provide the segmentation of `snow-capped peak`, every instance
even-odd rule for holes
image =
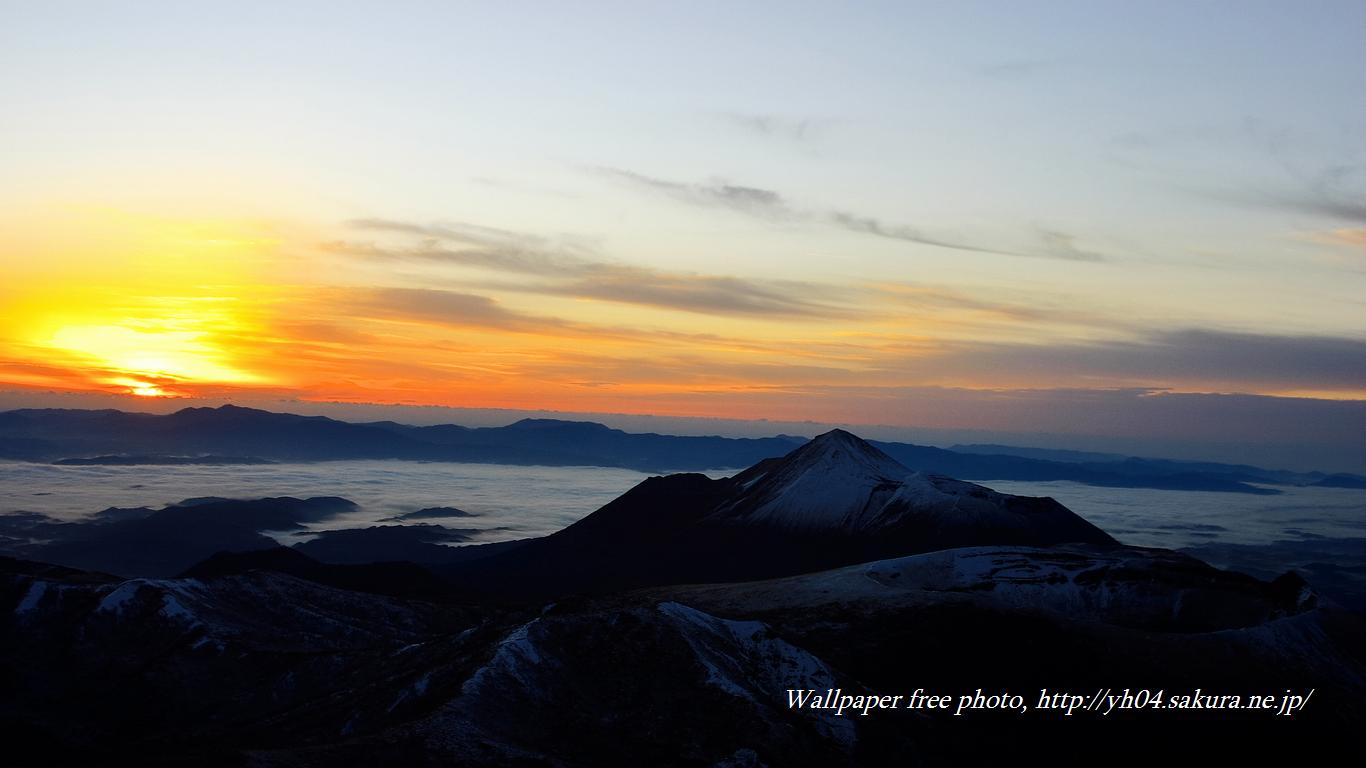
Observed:
[[[713,519],[750,523],[763,523],[785,528],[815,530],[842,529],[851,531],[866,527],[866,512],[876,513],[882,505],[869,503],[893,494],[910,471],[881,451],[847,431],[836,429],[819,436],[792,452],[745,485],[738,497],[722,505],[713,515]]]
[[[735,478],[738,482],[735,494],[717,506],[707,520],[719,524],[772,527],[790,532],[880,536],[893,531],[916,538],[917,546],[958,546],[968,543],[1031,543],[1061,541],[1114,542],[1105,534],[1053,500],[1009,496],[972,483],[908,469],[877,448],[846,431],[837,429],[819,436],[781,459],[763,463]]]
[[[807,470],[816,469],[844,474],[863,474],[889,480],[896,480],[908,474],[910,470],[870,444],[853,434],[841,429],[835,429],[818,436],[789,455],[787,459],[805,464]]]

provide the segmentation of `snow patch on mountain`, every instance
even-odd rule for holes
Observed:
[[[477,670],[462,686],[462,695],[478,694],[493,675],[506,675],[530,688],[533,684],[527,667],[533,667],[542,663],[542,656],[532,635],[533,628],[541,619],[535,619],[515,629],[500,641],[491,659]]]
[[[401,705],[409,701],[422,698],[427,692],[430,682],[431,672],[429,671],[423,674],[408,687],[400,691],[396,699],[387,707],[386,712],[391,713]]]
[[[26,614],[36,609],[41,602],[47,591],[48,587],[47,581],[35,580],[30,586],[28,591],[15,608],[15,613],[19,615]]]
[[[198,626],[200,623],[195,613],[187,608],[171,593],[165,593],[162,597],[162,606],[158,613],[165,618],[180,622],[192,627]]]
[[[132,580],[120,584],[101,600],[96,609],[96,613],[112,613],[120,616],[128,602],[135,598],[142,585],[141,580]]]
[[[658,612],[673,620],[707,674],[706,683],[731,695],[770,707],[789,689],[826,689],[839,687],[830,668],[818,658],[778,637],[763,622],[725,620],[677,602],[664,602],[657,607]],[[854,722],[838,718],[821,718],[816,726],[824,735],[847,747],[852,746],[856,736]],[[761,695],[765,701],[756,701],[754,692]]]

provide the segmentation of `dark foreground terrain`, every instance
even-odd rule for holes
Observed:
[[[7,765],[545,765],[833,766],[882,765],[1078,764],[1143,758],[1181,765],[1209,750],[1258,763],[1356,743],[1366,716],[1366,620],[1320,596],[1294,573],[1267,580],[1217,569],[1179,552],[1125,547],[1052,500],[1021,498],[907,468],[848,433],[835,432],[726,480],[684,475],[648,481],[574,526],[544,539],[460,550],[462,556],[422,563],[360,563],[348,547],[337,562],[322,562],[298,549],[268,548],[244,534],[346,510],[343,499],[204,500],[163,510],[124,510],[73,531],[39,525],[17,546],[67,561],[66,567],[14,558],[0,559],[0,708]],[[887,709],[868,714],[790,707],[790,690],[847,695],[948,694],[949,710]],[[1042,690],[1087,696],[1126,689],[1200,707],[1111,711],[1039,709]],[[215,531],[253,546],[212,557],[168,576],[177,535],[204,549]],[[1310,695],[1290,717],[1260,709],[1211,709],[1209,695],[1284,695]],[[1018,694],[1027,712],[958,708],[960,695]],[[70,564],[98,556],[124,570],[117,576]]]
[[[349,591],[263,569],[206,578],[124,580],[17,561],[4,561],[0,601],[10,607],[3,628],[6,743],[19,764],[430,765],[829,765],[944,764],[1036,748],[1067,761],[1116,737],[1142,738],[1133,748],[1174,748],[1187,740],[1237,740],[1230,749],[1351,738],[1363,721],[1366,632],[1360,617],[1317,605],[1311,592],[1294,577],[1270,584],[1222,572],[1176,554],[1126,549],[991,547],[953,550],[768,581],[654,589],[532,606],[486,608]],[[1042,688],[1090,693],[1098,687],[1250,694],[1315,689],[1311,703],[1289,719],[1269,712],[1179,710],[1073,714],[880,710],[867,717],[788,708],[788,689],[889,694],[924,690],[956,696],[979,689],[1020,694],[1033,710]]]

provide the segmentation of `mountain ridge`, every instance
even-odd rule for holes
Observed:
[[[738,438],[630,433],[595,423],[528,418],[507,426],[471,428],[455,425],[411,426],[389,421],[356,423],[228,405],[217,408],[188,408],[164,416],[111,410],[23,409],[0,412],[0,459],[46,462],[120,456],[173,455],[250,456],[272,461],[319,461],[357,459],[391,459],[561,466],[605,466],[652,472],[744,467],[785,453],[806,440],[786,435],[763,438]],[[964,479],[1040,481],[1065,480],[1103,487],[1129,487],[1265,494],[1280,492],[1266,485],[1310,485],[1327,477],[1321,473],[1292,473],[1238,465],[1134,459],[1087,462],[1057,461],[1013,455],[968,453],[906,443],[870,441],[893,458],[912,469]]]

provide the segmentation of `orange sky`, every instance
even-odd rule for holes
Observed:
[[[293,397],[308,400],[744,417],[897,420],[899,388],[933,386],[993,390],[1076,387],[1361,397],[1350,376],[1298,375],[1274,360],[1261,367],[1198,362],[1202,346],[1269,345],[1264,337],[1234,334],[1207,338],[1177,331],[1155,336],[1138,312],[1116,300],[1102,307],[1038,289],[1027,294],[903,281],[766,279],[638,266],[499,230],[368,221],[320,226],[269,220],[221,220],[153,215],[105,207],[65,206],[46,209],[7,231],[5,249],[14,255],[0,328],[0,382],[18,387],[112,392],[154,397]]]

